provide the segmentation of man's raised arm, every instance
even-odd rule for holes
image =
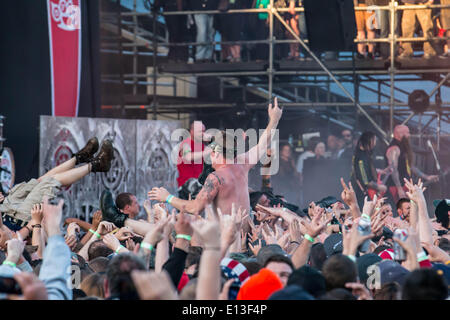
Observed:
[[[269,122],[265,130],[261,136],[257,145],[251,148],[248,152],[243,155],[245,158],[245,163],[249,165],[249,169],[253,167],[262,157],[266,152],[271,140],[272,130],[276,129],[279,121],[282,115],[282,110],[278,106],[277,98],[275,97],[273,105],[269,103],[268,112],[269,118]]]
[[[393,168],[392,177],[394,183],[398,191],[399,197],[400,198],[405,198],[406,194],[402,187],[400,180],[398,169],[398,161],[400,154],[400,150],[398,147],[394,146],[389,148],[386,152],[386,156],[388,160],[388,165],[392,167]]]
[[[212,203],[217,195],[219,188],[222,183],[221,179],[214,173],[208,174],[208,176],[201,190],[197,196],[195,200],[184,200],[176,197],[172,195],[164,188],[154,188],[148,192],[148,195],[151,200],[155,200],[161,202],[166,202],[170,204],[174,207],[179,210],[184,210],[190,213],[194,214],[198,214],[202,212],[207,205]]]

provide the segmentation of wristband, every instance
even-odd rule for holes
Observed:
[[[16,264],[10,261],[5,260],[2,264],[3,265],[7,265],[11,267],[16,268]]]
[[[314,243],[315,239],[314,241],[314,238],[307,234],[305,234],[304,237],[306,239],[312,243]]]
[[[41,224],[36,224],[34,225],[30,226],[33,228],[41,228]]]
[[[425,260],[428,260],[428,257],[424,251],[421,251],[421,252],[417,254],[417,258],[418,262],[421,262]]]
[[[174,197],[173,195],[169,194],[166,199],[165,202],[169,204],[171,204],[171,202]]]
[[[450,265],[450,260],[449,260],[445,262],[445,265]]]
[[[290,241],[290,243],[294,243],[299,244],[299,242],[295,241]]]
[[[365,218],[369,221],[371,221],[371,220],[370,216],[366,214],[362,214],[361,217],[364,218]]]
[[[119,245],[115,251],[116,254],[118,254],[121,248],[125,248],[124,247],[123,245]]]
[[[150,244],[145,242],[141,242],[140,247],[148,250],[151,251],[154,249],[154,246]]]
[[[98,232],[91,229],[89,229],[89,233],[90,232],[93,234],[99,239],[101,238],[101,236]]]
[[[352,261],[356,263],[356,257],[353,255],[348,255],[346,256],[352,260]]]
[[[182,234],[178,234],[177,236],[176,234],[176,239],[184,239],[188,241],[192,241],[191,240],[192,237],[188,235]]]

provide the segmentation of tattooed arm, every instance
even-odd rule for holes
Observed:
[[[392,146],[386,151],[386,155],[388,160],[388,164],[393,168],[393,171],[391,175],[393,181],[395,185],[398,190],[399,196],[401,198],[405,198],[406,196],[405,191],[403,190],[399,175],[398,168],[398,161],[400,154],[400,149],[396,146]]]
[[[207,178],[203,187],[197,196],[195,200],[183,200],[176,197],[173,197],[171,201],[170,200],[171,205],[179,210],[184,210],[190,213],[194,214],[198,214],[202,212],[207,205],[213,203],[213,202],[217,195],[220,187],[223,183],[223,179],[218,176],[215,172],[209,174]],[[149,192],[150,200],[156,200],[161,202],[165,202],[170,193],[166,189],[162,188],[154,188]]]

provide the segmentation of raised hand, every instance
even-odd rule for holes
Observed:
[[[402,241],[394,236],[393,241],[397,242],[406,252],[406,260],[404,264],[405,268],[411,271],[419,268],[420,266],[417,260],[417,254],[422,251],[420,244],[420,240],[418,235],[416,231],[412,228],[408,228],[408,237],[406,241]]]
[[[44,195],[43,200],[43,224],[44,230],[49,237],[56,235],[61,235],[61,230],[60,226],[62,217],[62,210],[64,202],[64,199],[59,200],[58,205],[53,205],[48,202],[48,197]]]
[[[128,238],[125,243],[125,244],[126,247],[129,251],[134,252],[136,247],[136,243],[130,238]]]
[[[364,199],[363,214],[365,214],[369,216],[370,218],[375,212],[375,210],[378,198],[376,194],[375,193],[373,200],[369,200],[367,196]]]
[[[272,104],[269,104],[268,109],[268,113],[270,121],[277,123],[280,119],[282,115],[282,109],[278,107],[278,101],[277,97],[275,97],[273,107]]]
[[[131,272],[131,277],[133,281],[138,293],[141,300],[178,300],[175,289],[169,276],[165,270],[159,273],[151,271],[139,271],[135,270]]]
[[[192,228],[201,240],[205,247],[205,249],[209,249],[220,250],[221,231],[220,227],[219,218],[218,214],[212,209],[211,205],[207,205],[208,216],[208,220],[197,220],[191,223]]]
[[[182,210],[181,210],[177,217],[177,219],[174,226],[176,234],[182,234],[192,236],[193,232],[194,232],[193,227],[192,227],[189,215]]]
[[[151,200],[155,200],[161,202],[165,202],[167,198],[170,194],[165,188],[161,187],[160,188],[154,187],[156,188],[152,188],[152,190],[148,192],[148,196],[150,199]]]
[[[125,241],[137,235],[128,227],[123,227],[119,229],[119,230],[115,235],[119,240],[120,241]]]
[[[357,207],[357,201],[356,194],[352,186],[351,182],[349,182],[349,186],[347,187],[346,183],[345,183],[343,178],[340,179],[343,190],[341,194],[341,197],[345,204],[350,207],[354,207],[356,205]]]
[[[377,214],[373,220],[371,220],[371,229],[373,234],[375,234],[375,236],[380,236],[382,233],[383,228],[385,225],[386,218],[389,216],[385,215]]]
[[[109,234],[104,235],[103,240],[103,241],[106,245],[109,248],[115,252],[118,248],[120,246],[120,242],[114,235],[107,233]]]
[[[343,255],[351,255],[355,256],[360,245],[365,241],[374,237],[373,233],[363,236],[359,233],[358,228],[358,219],[353,222],[350,231],[345,228],[342,229],[343,243]]]
[[[258,243],[254,245],[250,242],[249,241],[248,245],[254,256],[257,256],[259,251],[262,247],[261,243],[261,239],[258,239],[257,242]]]
[[[13,239],[6,241],[7,249],[7,260],[16,264],[17,264],[21,257],[26,244],[24,242],[20,237],[20,233],[19,235],[19,239]]]
[[[143,242],[149,243],[150,244],[154,247],[159,242],[163,239],[163,231],[167,224],[169,220],[168,218],[163,218],[158,222],[154,228],[145,235]]]
[[[65,242],[68,246],[72,252],[74,251],[78,243],[78,241],[76,235],[66,235],[65,240]]]
[[[75,236],[76,238],[76,234],[80,232],[80,227],[77,223],[73,222],[69,224],[67,228],[67,235],[70,236]]]
[[[41,203],[37,204],[34,204],[31,210],[31,218],[30,225],[41,224],[43,217],[43,204]]]
[[[313,238],[317,237],[320,234],[326,229],[327,225],[327,224],[331,222],[332,218],[325,220],[322,219],[323,211],[322,213],[316,214],[312,220],[311,222],[304,220],[304,219],[300,221],[301,226],[303,226],[304,230],[304,232]]]
[[[149,199],[145,199],[143,203],[143,206],[147,214],[147,219],[149,223],[154,224],[155,222],[155,214],[153,210],[151,205],[151,201]]]
[[[272,244],[277,244],[277,240],[278,240],[276,236],[275,232],[274,232],[269,228],[271,227],[264,228],[263,226],[262,231],[262,233],[265,241],[267,245]]]
[[[92,220],[92,229],[95,230],[97,229],[99,225],[103,218],[102,215],[102,211],[100,210],[96,210],[98,211],[94,212]]]
[[[113,223],[106,221],[102,221],[99,225],[97,229],[97,232],[102,236],[113,231],[116,227]]]
[[[409,191],[405,193],[411,201],[412,200],[416,202],[417,203],[426,201],[425,200],[423,192],[427,189],[425,188],[424,188],[421,180],[420,178],[417,184],[413,184],[412,179],[408,181],[409,180],[405,179],[404,178],[405,184]]]
[[[293,241],[297,242],[300,242],[302,235],[300,228],[300,224],[299,224],[298,220],[294,220],[289,226],[288,231],[289,229],[289,239],[292,243]]]

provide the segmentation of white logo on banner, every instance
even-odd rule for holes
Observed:
[[[51,11],[53,20],[57,23],[59,23],[58,26],[60,28],[67,31],[72,31],[80,29],[80,24],[81,14],[79,6],[73,4],[72,0],[60,0],[58,4],[51,2]]]

